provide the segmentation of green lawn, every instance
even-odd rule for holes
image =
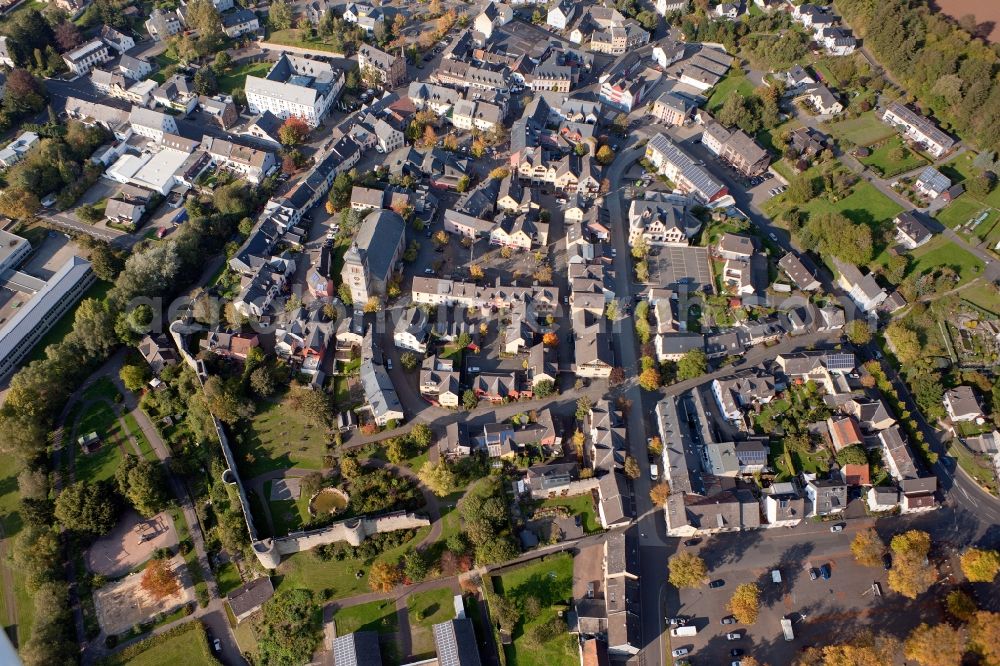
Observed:
[[[9,549],[11,539],[19,532],[23,525],[22,517],[19,512],[19,501],[20,497],[16,478],[21,469],[20,465],[14,456],[6,455],[0,458],[0,509],[0,519]],[[12,571],[14,584],[14,599],[3,597],[0,601],[0,609],[3,613],[2,617],[6,619],[7,608],[11,605],[16,606],[17,627],[8,627],[8,634],[17,640],[17,644],[23,645],[30,636],[30,631],[33,624],[33,605],[31,597],[24,584],[25,580],[16,571]],[[6,558],[0,558],[0,567],[11,567],[11,562]]]
[[[155,461],[158,459],[149,442],[145,436],[134,416],[130,413],[126,413],[123,418],[130,435],[135,438],[143,457],[148,460]]]
[[[240,651],[243,655],[249,653],[253,658],[249,661],[256,664],[256,657],[258,649],[257,638],[253,626],[253,622],[245,621],[241,624],[237,624],[236,619],[228,605],[229,604],[225,604],[226,615]]]
[[[983,457],[972,453],[962,444],[954,439],[948,450],[948,454],[956,459],[963,470],[971,476],[983,487],[995,497],[998,493],[997,479],[992,464]]]
[[[260,405],[260,410],[253,418],[250,424],[237,438],[238,455],[241,459],[241,472],[247,480],[268,471],[291,468],[322,469],[326,448],[326,438],[322,429],[314,424],[305,416],[291,407],[287,398],[273,402],[269,401]]]
[[[118,443],[125,443],[124,434],[112,409],[104,401],[92,404],[82,415],[77,431],[78,437],[94,432],[103,440],[100,446],[94,453],[86,454],[75,440],[72,444],[76,447],[76,479],[92,482],[112,479],[123,455]]]
[[[454,615],[453,592],[448,588],[441,588],[412,595],[408,602],[410,628],[412,643],[411,656],[415,658],[431,658],[435,652],[435,647],[432,630],[432,625],[452,619]]]
[[[272,481],[267,481],[263,488],[268,505],[275,536],[283,536],[302,527],[311,517],[308,512],[308,497],[302,496],[297,500],[270,500],[271,495]]]
[[[937,214],[937,220],[949,227],[955,229],[978,217],[983,211],[989,211],[987,218],[980,222],[973,231],[963,230],[959,232],[974,242],[986,240],[992,250],[1000,240],[1000,188],[995,188],[985,197],[980,200],[967,191]],[[960,155],[941,167],[940,171],[951,179],[953,183],[960,183],[975,175],[976,171],[972,164],[974,157],[969,151]]]
[[[528,635],[532,628],[555,618],[559,611],[567,611],[572,595],[573,561],[569,554],[559,554],[493,577],[494,587],[497,593],[516,601],[522,609],[528,596],[537,599],[542,611],[533,617],[523,617],[513,632],[513,645],[505,646],[506,662],[509,666],[573,666],[579,662],[574,640],[568,633],[563,633],[556,639],[540,646],[533,644]]]
[[[327,42],[319,38],[314,38],[310,37],[307,31],[294,28],[277,31],[270,31],[265,40],[271,43],[329,52],[336,53],[331,45]]]
[[[230,68],[224,75],[218,78],[218,83],[219,91],[230,95],[234,90],[244,88],[246,76],[250,75],[260,77],[265,76],[271,67],[273,63],[265,62],[250,62],[237,67]]]
[[[368,584],[367,574],[370,564],[376,560],[396,561],[407,550],[427,536],[431,527],[424,527],[417,530],[414,539],[394,549],[388,550],[371,560],[355,559],[347,559],[340,561],[323,561],[315,551],[309,551],[296,553],[284,559],[277,570],[281,579],[277,587],[301,588],[323,593],[330,599],[347,597],[371,591]],[[362,572],[361,578],[355,577],[358,571]]]
[[[908,274],[920,274],[939,267],[947,266],[955,270],[960,276],[960,285],[980,275],[984,267],[983,263],[978,258],[944,237],[938,235],[924,245],[911,252],[910,256],[914,260],[909,269]]]
[[[731,94],[736,93],[740,94],[746,97],[753,93],[754,86],[741,70],[734,68],[729,75],[717,84],[714,88],[707,104],[707,107],[710,112],[714,113],[720,109]]]
[[[902,209],[899,205],[882,193],[870,183],[862,180],[853,185],[852,193],[833,204],[821,195],[798,207],[812,215],[828,212],[838,212],[857,223],[870,225],[874,228],[893,219]],[[782,211],[791,206],[783,194],[769,200],[764,206],[765,212],[772,218],[778,217]],[[810,171],[805,172],[818,177],[818,172]]]
[[[172,57],[165,52],[163,52],[153,57],[154,61],[157,66],[157,70],[149,77],[161,84],[165,82],[166,78],[163,69],[170,65],[175,65],[179,61]]]
[[[117,666],[121,665],[136,666],[172,666],[182,660],[185,666],[217,666],[219,662],[212,656],[204,628],[200,621],[195,620],[170,631],[171,635],[165,639],[154,637],[145,640],[128,648],[122,653],[109,657],[102,662],[105,666]]]
[[[338,635],[359,631],[374,631],[380,633],[388,633],[395,632],[398,627],[398,618],[395,607],[395,602],[391,600],[385,600],[356,605],[338,610],[334,615],[334,619]]]
[[[44,350],[48,345],[60,342],[72,330],[76,312],[79,303],[64,314],[39,341],[26,359],[24,366],[32,361],[45,358]],[[91,297],[103,301],[112,284],[98,279],[84,294],[80,302]]]
[[[883,177],[887,178],[910,171],[922,166],[926,166],[928,162],[919,154],[906,147],[902,138],[896,135],[879,144],[868,157],[862,158],[861,162],[872,168]],[[895,150],[902,150],[904,155],[903,159],[893,159],[891,155]]]
[[[571,511],[574,516],[578,515],[582,516],[582,521],[583,529],[588,533],[600,530],[601,528],[594,505],[593,497],[589,493],[572,497],[546,499],[541,504],[542,507],[565,506]]]
[[[216,580],[221,594],[225,595],[243,584],[237,567],[231,562],[227,562],[219,567],[216,572]]]
[[[894,128],[880,120],[874,111],[870,111],[851,119],[827,124],[827,129],[838,139],[850,141],[859,146],[867,146],[896,135]]]
[[[960,293],[962,299],[971,303],[1000,317],[1000,290],[988,284],[978,283],[964,290]]]

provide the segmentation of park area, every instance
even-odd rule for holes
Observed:
[[[708,102],[707,107],[710,112],[715,113],[722,107],[728,97],[735,93],[746,97],[753,93],[754,87],[752,83],[740,69],[736,68],[730,71],[729,75],[717,84],[714,88]]]
[[[512,631],[513,644],[505,645],[506,663],[510,666],[574,666],[579,660],[573,637],[566,632],[565,622],[559,615],[568,611],[572,596],[573,560],[569,554],[558,554],[530,564],[509,569],[491,577],[494,593],[514,603],[520,610],[521,618]]]
[[[247,480],[266,472],[294,468],[321,469],[326,451],[327,439],[323,428],[315,423],[306,414],[292,407],[290,393],[262,404],[247,426],[237,435],[238,447],[244,457],[241,472]]]

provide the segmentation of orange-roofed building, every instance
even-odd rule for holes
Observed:
[[[846,447],[863,443],[863,436],[858,423],[853,416],[834,416],[827,419],[827,425],[829,430],[832,443],[835,451],[839,451]]]
[[[849,486],[871,486],[870,471],[869,465],[865,464],[846,464],[841,469],[841,475],[845,483]]]

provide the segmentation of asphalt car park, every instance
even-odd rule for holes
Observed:
[[[869,520],[852,520],[842,532],[830,532],[830,524],[805,520],[796,527],[717,534],[703,537],[693,546],[679,545],[680,550],[698,553],[709,565],[709,581],[724,581],[724,586],[683,589],[665,609],[664,627],[668,629],[670,618],[682,617],[698,630],[694,636],[671,636],[671,649],[689,649],[685,659],[693,666],[730,664],[737,659],[731,652],[736,648],[766,664],[792,664],[798,652],[810,645],[837,643],[863,629],[873,617],[879,618],[880,628],[901,636],[921,622],[933,623],[941,620],[940,604],[913,602],[889,590],[885,568],[858,566],[850,552],[850,543],[857,531],[868,526]],[[731,615],[726,606],[738,584],[756,583],[760,591],[761,611],[755,624],[723,623]],[[786,617],[792,622],[794,640],[785,641],[780,622]]]

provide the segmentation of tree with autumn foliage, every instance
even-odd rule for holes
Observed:
[[[140,583],[141,588],[158,600],[169,597],[179,592],[181,588],[178,580],[166,559],[157,558],[149,561],[143,573]]]
[[[983,663],[989,666],[995,666],[1000,663],[1000,613],[985,611],[978,611],[974,616],[968,626],[969,634],[969,647],[983,658]]]
[[[694,553],[690,552],[685,552],[672,557],[669,561],[669,582],[676,588],[696,588],[704,585],[708,575],[708,568],[703,559]]]
[[[402,582],[402,573],[397,565],[379,559],[370,566],[368,578],[370,587],[373,591],[386,593],[390,591]]]
[[[923,623],[914,629],[904,643],[904,653],[907,659],[915,660],[922,666],[959,666],[966,649],[967,637],[965,628],[956,628],[944,622],[933,625]]]
[[[919,530],[910,530],[892,537],[890,547],[894,554],[894,562],[888,576],[888,581],[890,588],[913,600],[932,586],[937,579],[937,570],[929,563],[927,558],[931,545],[930,534]]]
[[[760,604],[760,591],[757,585],[752,583],[738,585],[726,608],[735,618],[739,623],[744,624],[751,625],[755,623],[758,617]]]
[[[800,666],[882,666],[895,663],[896,657],[902,649],[897,638],[888,635],[876,634],[862,630],[848,643],[828,645],[821,647],[811,647],[804,650],[796,664]]]
[[[963,573],[970,582],[981,582],[990,583],[995,579],[1000,568],[1000,554],[995,550],[969,548],[961,555],[960,562]]]
[[[670,488],[668,483],[664,482],[660,482],[651,486],[650,491],[650,498],[653,503],[658,506],[661,506],[665,504],[670,493]]]
[[[542,341],[544,345],[549,347],[553,347],[557,345],[559,341],[558,335],[554,332],[548,332],[543,335]]]
[[[438,140],[437,134],[433,126],[427,125],[424,129],[423,136],[420,143],[420,146],[426,148],[431,148],[435,146]]]
[[[877,533],[874,529],[869,528],[858,532],[851,544],[851,550],[859,564],[869,567],[878,567],[881,563],[882,557],[885,551],[885,545]]]
[[[278,134],[279,141],[286,146],[293,146],[301,144],[306,138],[310,131],[308,123],[300,117],[296,116],[291,116],[279,127]]]

